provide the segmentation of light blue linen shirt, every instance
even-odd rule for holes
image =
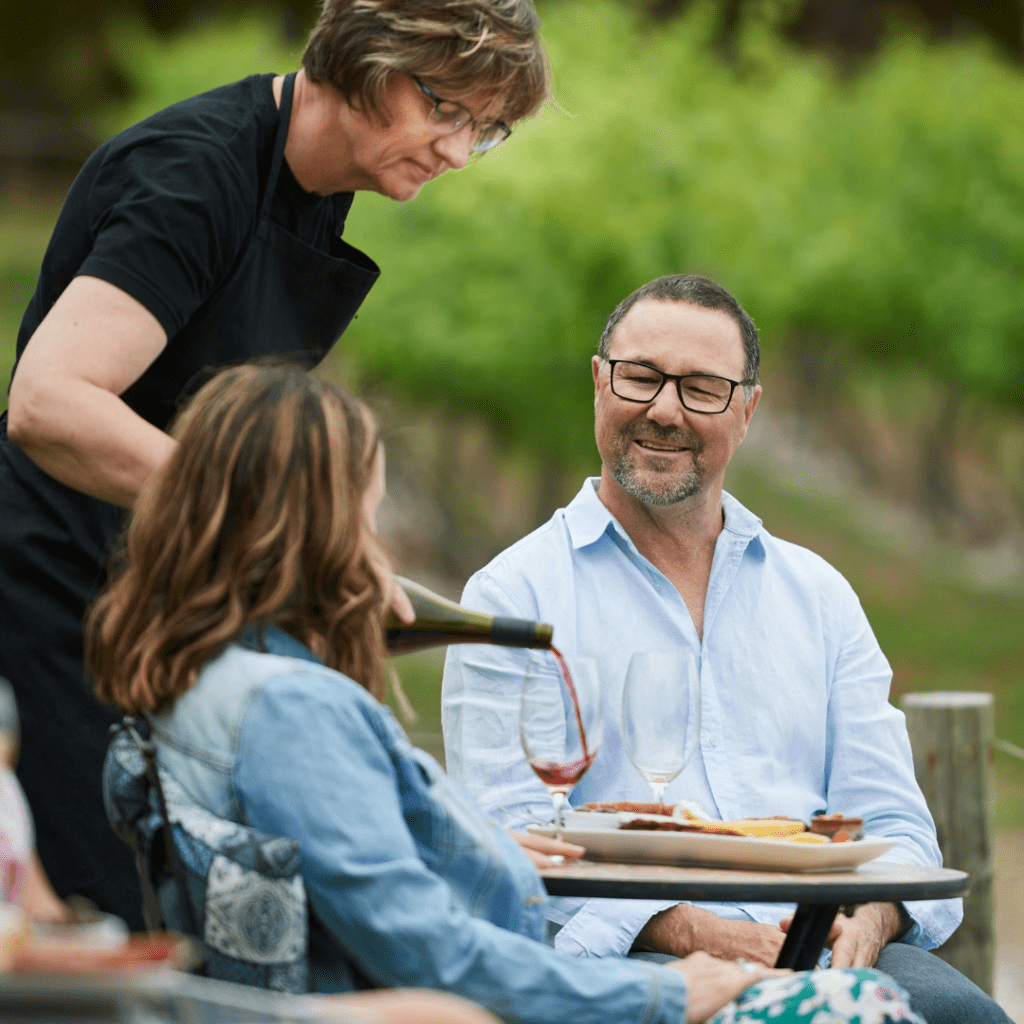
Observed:
[[[550,521],[502,553],[468,582],[462,600],[466,607],[552,623],[561,652],[596,658],[604,694],[604,740],[594,765],[569,796],[573,806],[592,800],[651,800],[651,789],[626,758],[619,733],[622,692],[629,657],[636,651],[687,650],[695,655],[700,673],[702,719],[699,751],[666,791],[665,800],[694,799],[718,819],[782,814],[805,820],[821,812],[863,816],[867,833],[897,840],[885,861],[927,865],[941,865],[933,822],[915,778],[903,714],[888,702],[891,671],[852,588],[836,570],[811,551],[771,536],[756,517],[728,494],[723,494],[724,528],[717,539],[704,610],[704,636],[699,638],[687,607],[673,584],[643,556],[597,496],[595,477]],[[522,829],[520,816],[552,816],[549,796],[524,759],[518,736],[518,698],[529,652],[496,647],[464,645],[449,647],[443,684],[442,713],[448,770],[489,814]],[[579,956],[625,955],[648,918],[673,904],[654,900],[554,900],[548,917],[561,926],[555,947]],[[932,949],[946,940],[963,918],[960,899],[905,904],[915,923],[901,941]],[[793,909],[783,904],[699,904],[722,917],[774,924]]]

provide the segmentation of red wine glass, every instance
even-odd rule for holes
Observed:
[[[533,651],[529,661],[521,693],[520,738],[528,763],[548,790],[553,804],[557,838],[561,839],[563,826],[562,811],[568,794],[591,766],[599,749],[603,730],[602,696],[596,661],[583,657],[563,657],[555,651]]]

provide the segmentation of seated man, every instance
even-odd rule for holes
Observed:
[[[854,593],[840,574],[812,552],[771,536],[754,515],[723,490],[723,476],[759,402],[757,331],[747,314],[725,290],[704,278],[678,275],[657,279],[630,295],[613,312],[591,364],[595,387],[595,433],[603,471],[547,523],[503,553],[470,580],[462,597],[467,607],[552,623],[560,650],[597,659],[604,693],[604,743],[595,763],[570,796],[574,806],[590,800],[651,800],[650,790],[622,751],[619,718],[626,667],[634,651],[691,651],[700,667],[703,713],[699,753],[669,788],[665,800],[694,799],[716,818],[787,815],[805,820],[821,812],[863,816],[868,833],[897,840],[886,860],[927,865],[942,862],[931,817],[915,779],[903,715],[887,701],[892,673]],[[520,816],[550,816],[550,799],[522,755],[518,737],[518,699],[528,653],[493,647],[450,647],[442,692],[447,768],[495,819],[522,827]],[[695,949],[773,964],[785,938],[778,921],[791,911],[772,905],[677,904],[620,900],[562,900],[552,914],[555,947],[582,956],[624,955],[632,950],[683,956]],[[877,965],[903,983],[930,1024],[1009,1020],[981,990],[926,950],[944,943],[962,919],[960,900],[861,906],[851,918],[838,917],[833,964]]]

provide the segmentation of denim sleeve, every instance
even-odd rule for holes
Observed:
[[[374,708],[349,693],[354,684],[333,674],[300,671],[267,683],[252,700],[240,729],[236,781],[249,824],[269,833],[297,838],[302,845],[304,877],[312,907],[369,977],[382,987],[415,986],[443,989],[475,1001],[505,1020],[551,1024],[603,1024],[610,1020],[678,1024],[686,1018],[686,980],[673,969],[621,960],[581,961],[465,913],[445,882],[422,863],[404,818],[393,762],[373,722]]]
[[[830,686],[828,714],[828,808],[855,807],[863,817],[867,834],[895,839],[897,845],[879,861],[938,866],[942,859],[935,835],[934,823],[914,774],[912,754],[903,713],[888,701],[892,672],[854,592],[846,585],[842,596],[844,603],[839,612],[842,622]],[[956,899],[907,902],[905,906],[915,923],[901,941],[930,949],[941,945],[962,921],[962,900]]]
[[[567,923],[556,934],[554,942],[555,948],[575,957],[621,957],[628,954],[637,936],[649,919],[659,912],[674,906],[673,902],[646,900],[616,899],[591,899],[586,901]]]

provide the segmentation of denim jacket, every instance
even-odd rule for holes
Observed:
[[[312,986],[321,991],[345,991],[359,974],[372,985],[436,987],[472,999],[508,1021],[582,1024],[614,1021],[677,1024],[685,1019],[686,981],[679,971],[620,959],[578,960],[543,945],[547,900],[540,880],[527,857],[499,827],[484,818],[430,756],[413,747],[389,711],[351,679],[325,667],[304,646],[278,629],[266,628],[260,641],[252,631],[204,667],[194,687],[151,721],[161,764],[196,802],[218,816],[299,842],[310,909],[323,934],[311,936],[310,963]]]

